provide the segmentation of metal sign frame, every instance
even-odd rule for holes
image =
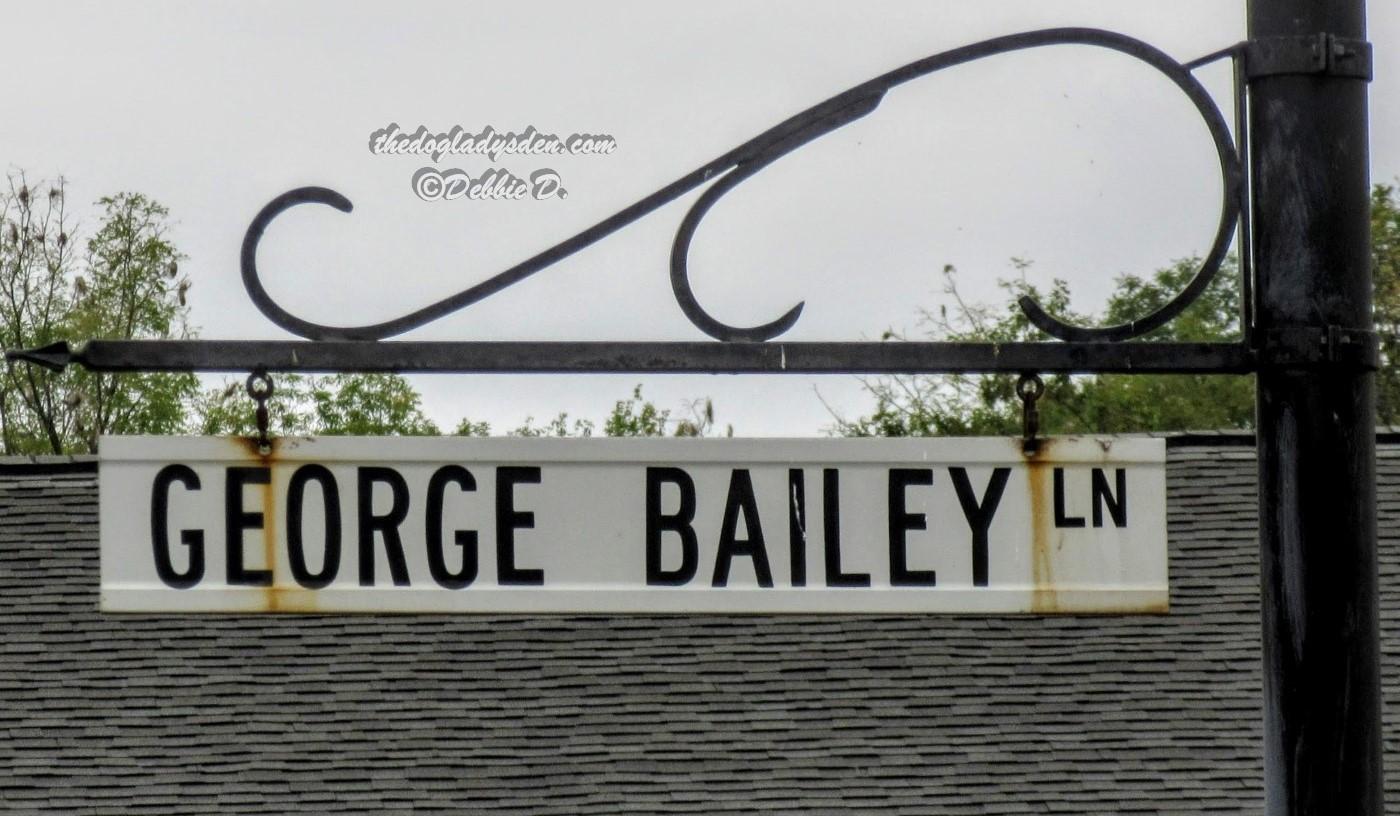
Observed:
[[[299,318],[275,302],[263,287],[256,261],[258,244],[268,224],[290,207],[316,202],[349,213],[351,201],[328,187],[304,187],[279,195],[258,213],[246,232],[240,260],[245,288],[264,316],[305,341],[103,340],[8,351],[5,357],[60,370],[73,363],[99,371],[914,373],[1171,373],[1257,375],[1262,572],[1266,796],[1268,814],[1378,814],[1382,807],[1374,442],[1374,373],[1379,363],[1371,306],[1366,83],[1372,74],[1363,0],[1248,0],[1248,40],[1183,64],[1134,37],[1095,29],[1059,28],[1000,37],[943,52],[894,69],[812,106],[557,245],[446,299],[383,323],[327,327]],[[1161,73],[1191,100],[1211,135],[1220,165],[1222,196],[1218,227],[1210,250],[1191,282],[1159,309],[1121,326],[1088,327],[1069,325],[1026,297],[1019,304],[1030,322],[1061,343],[770,343],[796,323],[802,303],[762,326],[736,327],[718,320],[698,302],[689,284],[689,244],[705,215],[726,193],[773,162],[832,131],[874,112],[889,89],[952,66],[1012,51],[1056,45],[1100,47],[1137,59]],[[473,304],[612,234],[680,196],[709,184],[683,218],[673,241],[669,273],[677,304],[692,324],[719,342],[379,342]],[[1141,340],[1176,317],[1203,293],[1222,263],[1239,227],[1242,341],[1235,343],[1166,343]],[[1234,134],[1192,70],[1227,57],[1235,68]]]
[[[75,363],[97,371],[526,372],[878,373],[1121,372],[1246,374],[1271,364],[1332,364],[1342,358],[1374,367],[1375,339],[1353,329],[1325,334],[1276,335],[1261,344],[1253,331],[1246,172],[1240,158],[1247,153],[1247,127],[1239,126],[1233,140],[1224,115],[1192,71],[1227,57],[1235,66],[1235,117],[1244,125],[1249,65],[1260,61],[1258,44],[1243,43],[1183,64],[1141,40],[1114,32],[1083,28],[1057,28],[993,38],[909,63],[837,94],[793,116],[581,232],[454,295],[391,320],[361,326],[328,326],[301,319],[276,302],[262,284],[256,253],[265,229],[284,211],[303,204],[322,204],[349,214],[354,205],[340,193],[326,187],[303,187],[278,195],[257,214],[246,231],[241,251],[242,281],[252,301],[275,325],[311,341],[90,340],[75,348],[63,341],[40,349],[10,351],[6,356],[56,369]],[[749,327],[730,326],[713,316],[697,301],[689,282],[688,250],[704,216],[728,192],[778,159],[849,123],[875,112],[887,90],[941,70],[999,54],[1058,45],[1090,46],[1124,54],[1160,72],[1189,99],[1210,134],[1221,174],[1220,213],[1210,250],[1187,286],[1154,312],[1123,324],[1104,327],[1076,326],[1051,315],[1031,297],[1018,302],[1029,322],[1062,343],[1003,343],[769,342],[795,325],[804,307],[800,302],[771,322]],[[379,342],[456,312],[531,276],[707,183],[708,187],[685,215],[673,239],[669,274],[676,303],[692,324],[720,342]],[[1240,224],[1243,341],[1235,343],[1166,343],[1135,340],[1170,322],[1201,295],[1221,268]],[[1291,53],[1285,47],[1265,48],[1272,71]]]

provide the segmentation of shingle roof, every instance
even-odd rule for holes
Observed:
[[[499,813],[615,816],[624,813],[1252,814],[1262,812],[1258,596],[1253,450],[1235,444],[1176,444],[1168,456],[1172,608],[1170,616],[1078,617],[131,616],[99,615],[96,490],[92,464],[55,462],[0,468],[0,812],[127,813]],[[1386,700],[1400,688],[1400,447],[1379,451]],[[1400,805],[1400,742],[1387,738],[1388,800]]]

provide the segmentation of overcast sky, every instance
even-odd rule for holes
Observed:
[[[74,204],[125,190],[144,192],[170,207],[192,280],[192,317],[204,338],[288,338],[251,305],[239,280],[238,248],[251,217],[272,197],[303,184],[333,187],[356,204],[349,216],[324,207],[297,207],[268,230],[259,257],[267,289],[290,311],[315,322],[349,324],[386,320],[472,285],[596,222],[815,102],[902,64],[989,36],[1053,26],[1099,26],[1139,37],[1186,61],[1244,37],[1244,3],[1212,0],[1053,2],[598,2],[586,3],[2,2],[8,69],[0,77],[0,162],[35,179],[64,175]],[[941,268],[953,263],[965,297],[997,303],[1013,257],[1031,260],[1031,281],[1069,280],[1078,308],[1098,308],[1116,276],[1144,272],[1208,248],[1218,213],[1219,181],[1206,131],[1184,97],[1150,68],[1106,51],[1064,46],[988,59],[893,89],[875,113],[785,158],[726,196],[703,222],[690,257],[696,298],[718,319],[736,326],[767,322],[800,300],[808,305],[786,340],[871,340],[887,329],[918,331],[919,311],[943,304]],[[403,337],[419,339],[705,340],[674,303],[667,269],[672,237],[696,192],[513,288]],[[431,415],[446,428],[465,415],[501,430],[560,412],[597,419],[638,382],[659,406],[680,410],[688,397],[711,396],[720,420],[746,436],[813,435],[833,422],[821,399],[852,417],[872,405],[853,377],[433,375],[415,378]],[[369,135],[393,122],[404,128],[593,133],[615,136],[618,148],[607,156],[374,156]],[[1392,3],[1372,2],[1369,37],[1376,46],[1376,80],[1371,86],[1373,180],[1400,176],[1400,14]],[[558,172],[569,197],[535,201],[422,201],[410,181],[426,165],[476,176],[496,166],[522,178],[545,167]],[[1223,109],[1230,112],[1228,65],[1198,71]]]

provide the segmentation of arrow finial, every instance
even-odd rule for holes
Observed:
[[[11,361],[22,361],[32,363],[53,371],[60,372],[64,370],[69,363],[73,361],[73,356],[67,341],[60,341],[36,349],[18,350],[9,350],[5,352],[5,359]]]

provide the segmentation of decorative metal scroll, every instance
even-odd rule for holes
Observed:
[[[302,187],[277,196],[256,215],[246,232],[241,251],[242,279],[253,302],[274,324],[311,341],[159,340],[90,340],[72,347],[64,340],[39,349],[9,349],[4,356],[58,370],[75,363],[97,371],[518,372],[946,373],[1035,372],[1247,373],[1268,365],[1330,365],[1339,360],[1375,368],[1375,338],[1298,329],[1258,346],[1252,330],[1249,228],[1243,155],[1248,147],[1245,110],[1247,68],[1260,60],[1266,73],[1282,53],[1288,70],[1315,70],[1316,42],[1297,42],[1290,48],[1254,48],[1243,42],[1183,64],[1136,38],[1097,29],[1057,28],[999,37],[932,55],[858,84],[786,120],[575,235],[456,294],[391,320],[362,326],[326,326],[300,318],[278,304],[262,286],[256,252],[265,230],[284,211],[300,204],[319,203],[350,213],[351,201],[326,187]],[[1192,279],[1166,303],[1148,315],[1116,326],[1088,327],[1069,324],[1026,297],[1019,302],[1030,322],[1062,343],[869,342],[770,342],[792,327],[802,313],[802,302],[768,323],[740,328],[719,320],[699,303],[689,283],[689,250],[702,219],[724,195],[787,154],[875,111],[890,89],[941,70],[999,54],[1054,45],[1089,45],[1130,56],[1164,75],[1191,101],[1207,128],[1216,151],[1222,180],[1219,220],[1211,247]],[[672,244],[669,275],[678,305],[695,327],[721,342],[613,342],[379,341],[434,321],[498,292],[599,241],[683,195],[708,184],[681,221]],[[1140,338],[1171,321],[1199,297],[1219,271],[1239,223],[1243,341],[1206,343],[1123,341]],[[1225,57],[1235,63],[1235,143],[1222,114],[1191,71]]]
[[[256,262],[257,248],[267,226],[284,211],[302,203],[326,204],[348,214],[353,206],[344,195],[324,187],[302,187],[277,196],[258,213],[247,230],[241,252],[242,281],[254,303],[276,325],[311,340],[381,340],[432,322],[507,288],[619,230],[690,191],[713,181],[684,216],[673,241],[670,263],[671,285],[680,309],[695,326],[718,341],[768,342],[793,327],[805,305],[799,302],[780,317],[761,325],[742,327],[726,324],[709,313],[697,300],[690,284],[688,261],[691,241],[706,214],[724,195],[777,160],[815,140],[875,111],[889,89],[941,70],[999,54],[1054,45],[1088,45],[1121,53],[1147,64],[1169,79],[1192,102],[1208,129],[1218,157],[1223,181],[1218,225],[1211,248],[1190,283],[1159,309],[1131,322],[1105,327],[1075,326],[1051,315],[1032,299],[1024,296],[1019,303],[1030,322],[1048,334],[1064,341],[1120,341],[1139,337],[1171,321],[1203,293],[1224,261],[1241,212],[1242,165],[1223,115],[1190,69],[1231,53],[1229,49],[1183,65],[1145,42],[1117,33],[1087,28],[1056,28],[999,37],[928,56],[855,86],[805,110],[577,234],[461,292],[392,320],[361,326],[327,326],[299,318],[278,304],[263,287]]]

